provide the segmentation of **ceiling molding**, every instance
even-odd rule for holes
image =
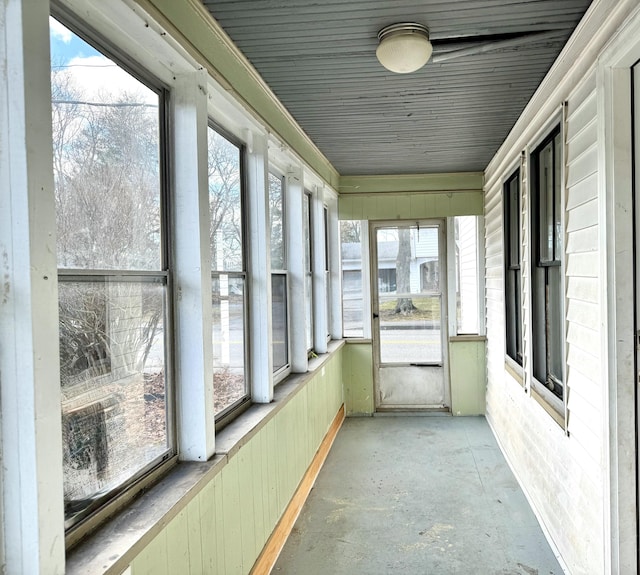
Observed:
[[[339,193],[346,195],[375,193],[434,192],[450,192],[483,190],[483,176],[482,172],[464,172],[460,173],[418,174],[369,176],[340,176]]]

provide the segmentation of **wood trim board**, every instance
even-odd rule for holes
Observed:
[[[250,572],[250,575],[269,575],[273,568],[288,538],[332,446],[336,436],[345,418],[345,408],[344,403],[339,409],[324,438],[290,502],[268,540]]]

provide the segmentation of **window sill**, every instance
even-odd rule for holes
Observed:
[[[206,463],[190,462],[177,463],[161,480],[114,517],[69,551],[66,563],[66,575],[121,575],[134,559],[169,522],[180,513],[193,498],[219,473],[233,456],[288,403],[344,344],[344,339],[330,342],[327,353],[309,361],[309,369],[306,373],[290,375],[274,389],[274,401],[268,404],[255,404],[216,434],[216,454]]]
[[[536,381],[531,388],[531,396],[551,417],[561,428],[568,436],[568,431],[566,428],[564,409],[564,405],[560,404],[560,400],[557,400],[556,396],[548,397],[551,394],[544,389],[538,389],[544,387]],[[560,405],[562,405],[562,410],[560,409]]]
[[[487,341],[487,337],[485,335],[473,334],[465,334],[459,335],[449,337],[449,343],[466,342],[482,342]]]
[[[524,388],[525,386],[524,380],[523,367],[520,365],[509,356],[505,356],[505,370],[520,386]]]

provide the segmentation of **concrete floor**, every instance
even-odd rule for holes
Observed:
[[[316,483],[272,572],[279,575],[372,575],[400,574],[440,575],[449,574],[470,575],[561,575],[562,571],[513,475],[506,463],[484,418],[478,417],[465,418],[418,416],[381,416],[370,418],[352,418],[345,421]]]

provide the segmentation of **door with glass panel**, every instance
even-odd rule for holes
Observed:
[[[375,401],[377,410],[448,410],[450,406],[450,395],[447,377],[446,267],[444,222],[439,219],[420,222],[373,224],[371,233],[373,337],[375,370]]]

